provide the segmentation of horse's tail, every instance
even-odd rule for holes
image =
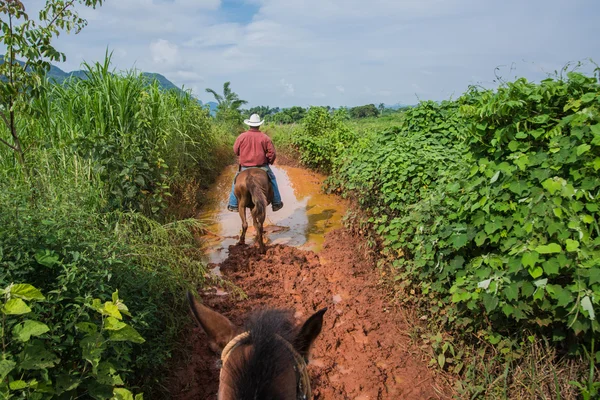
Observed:
[[[251,212],[252,212],[253,217],[260,221],[264,221],[266,214],[266,209],[268,202],[264,190],[261,186],[257,181],[253,175],[249,175],[246,181],[247,188],[250,193],[254,207]]]

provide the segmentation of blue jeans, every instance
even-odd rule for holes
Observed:
[[[270,180],[273,190],[273,205],[277,205],[282,202],[275,175],[274,174],[269,166],[267,164],[267,174]],[[234,179],[231,190],[229,198],[229,206],[234,207],[238,207],[238,201],[234,194],[235,180],[240,172],[237,172]],[[242,171],[248,169],[246,166],[241,168]]]

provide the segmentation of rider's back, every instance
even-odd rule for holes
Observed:
[[[257,130],[249,130],[238,136],[234,145],[234,152],[239,158],[239,164],[244,167],[259,166],[274,163],[276,155],[275,149],[271,140],[266,134]]]

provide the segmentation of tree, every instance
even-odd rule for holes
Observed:
[[[206,87],[206,92],[211,93],[214,97],[218,104],[216,118],[228,122],[237,122],[241,123],[242,116],[240,108],[242,105],[247,104],[247,101],[239,99],[239,96],[230,89],[230,82],[225,82],[223,86],[223,95],[218,94],[215,90]]]
[[[379,113],[378,109],[376,108],[374,104],[370,104],[362,106],[354,107],[350,109],[350,114],[352,118],[357,118],[376,117],[380,114]]]
[[[385,110],[385,105],[384,103],[380,103],[378,107],[380,113],[382,116]]]
[[[74,8],[76,3],[93,8],[102,4],[102,0],[47,0],[36,21],[30,18],[23,3],[19,0],[0,0],[0,14],[7,15],[0,20],[0,42],[6,49],[6,53],[0,61],[0,117],[9,132],[9,138],[0,138],[1,143],[13,150],[20,164],[24,166],[26,149],[23,142],[23,138],[17,124],[18,114],[30,111],[29,103],[40,96],[46,73],[51,69],[51,62],[67,60],[65,54],[57,51],[51,42],[62,31],[79,33],[87,24],[86,20],[80,17]]]

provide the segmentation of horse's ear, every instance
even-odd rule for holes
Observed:
[[[224,316],[198,302],[192,294],[188,290],[187,296],[192,313],[199,324],[208,336],[210,348],[217,353],[220,353],[230,340],[232,340],[237,334],[237,328]]]
[[[328,311],[326,307],[311,316],[303,325],[294,343],[294,346],[301,356],[307,358],[311,345],[320,333],[322,329],[324,312]]]

